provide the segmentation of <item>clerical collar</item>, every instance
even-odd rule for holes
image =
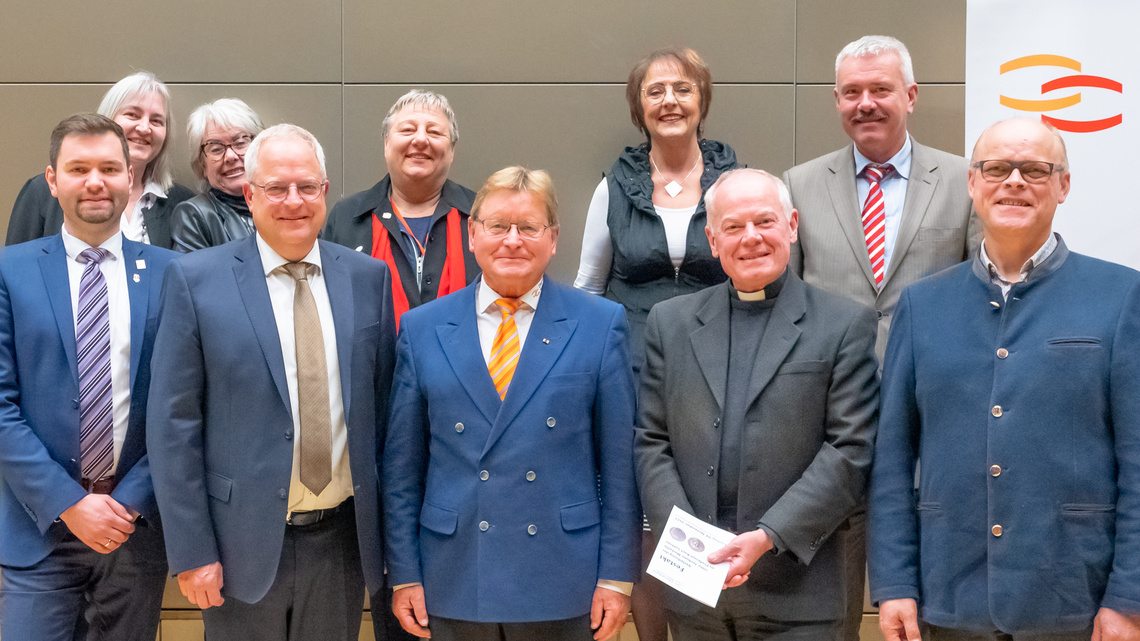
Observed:
[[[757,301],[777,298],[788,276],[788,271],[786,267],[784,272],[774,281],[761,290],[754,292],[741,292],[734,287],[730,278],[729,283],[729,288],[735,298],[744,301]]]

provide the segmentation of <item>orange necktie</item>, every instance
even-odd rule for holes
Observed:
[[[520,349],[517,327],[513,315],[520,308],[521,300],[510,298],[500,298],[494,302],[499,307],[502,314],[502,319],[493,341],[488,368],[492,379],[501,399],[504,399],[515,370],[518,361]]]

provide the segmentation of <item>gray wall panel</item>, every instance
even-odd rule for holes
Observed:
[[[795,31],[795,0],[766,0],[750,2],[715,0],[697,4],[686,0],[580,0],[576,2],[534,2],[530,0],[487,0],[483,2],[374,2],[370,0],[344,0],[345,28],[345,81],[352,83],[545,82],[624,82],[633,63],[653,49],[679,43],[697,50],[711,66],[716,80],[727,82],[791,82]]]
[[[146,0],[110,0],[106,2],[16,0],[5,4],[4,19],[0,21],[0,60],[22,63],[0,65],[0,82],[114,82],[137,69],[151,70],[168,82],[339,82],[341,78],[341,1],[314,3],[303,0],[197,0],[193,2],[154,2]]]
[[[866,34],[886,34],[900,39],[910,49],[917,82],[965,82],[965,34],[966,0],[864,0],[858,3],[838,3],[833,0],[797,0],[796,81],[802,83],[834,83],[835,57],[846,44]]]

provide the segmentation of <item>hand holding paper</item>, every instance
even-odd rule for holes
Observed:
[[[758,529],[753,531],[743,533],[735,537],[726,545],[708,556],[708,562],[714,564],[729,563],[727,575],[722,589],[736,587],[743,584],[749,577],[751,568],[759,558],[773,547],[772,541],[764,530]]]
[[[731,533],[704,522],[674,506],[647,570],[649,574],[686,595],[712,608],[716,605],[730,569],[730,563],[711,564],[708,559],[708,550],[720,550],[737,538]]]

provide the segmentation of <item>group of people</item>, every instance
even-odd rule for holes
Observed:
[[[400,98],[382,122],[386,177],[325,213],[329,185],[322,146],[308,131],[288,123],[268,127],[240,100],[224,99],[195,109],[187,126],[200,195],[172,183],[166,158],[169,99],[164,85],[143,72],[115,84],[96,114],[72,115],[54,128],[46,173],[29,181],[17,201],[0,265],[0,620],[5,640],[154,639],[167,574],[201,611],[209,640],[356,639],[367,590],[377,639],[605,641],[621,629],[631,608],[643,640],[858,639],[866,566],[882,632],[889,640],[1118,641],[1140,636],[1140,272],[1070,252],[1051,224],[1071,185],[1065,142],[1056,130],[1031,119],[998,122],[981,134],[968,159],[920,145],[906,130],[919,93],[906,47],[893,37],[867,36],[845,46],[836,59],[835,105],[851,145],[777,175],[739,167],[730,146],[701,137],[712,96],[711,72],[695,51],[658,50],[634,66],[626,88],[632,119],[647,140],[624,151],[598,186],[587,213],[579,272],[572,288],[544,273],[557,248],[560,212],[549,174],[517,166],[495,171],[476,193],[447,179],[459,131],[445,97],[417,89]],[[710,608],[642,574],[675,506],[736,536],[707,560],[729,565],[722,597]]]

